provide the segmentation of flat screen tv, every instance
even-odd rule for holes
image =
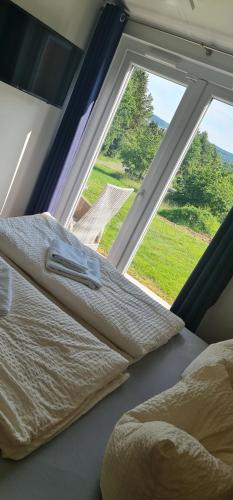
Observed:
[[[21,8],[9,0],[0,0],[0,80],[42,99],[48,103],[58,107],[62,107],[72,80],[80,62],[83,51]]]

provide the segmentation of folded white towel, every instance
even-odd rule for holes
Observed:
[[[87,258],[87,263],[88,267],[86,272],[79,272],[69,268],[53,260],[50,256],[50,252],[48,252],[46,262],[46,267],[48,270],[56,273],[79,282],[85,285],[94,290],[99,289],[101,285],[100,276],[100,268],[99,261],[95,258]]]
[[[5,316],[8,314],[11,308],[12,300],[12,278],[11,269],[1,258],[0,261],[0,317]]]
[[[65,267],[74,270],[78,272],[86,272],[88,267],[87,264],[87,257],[85,253],[82,248],[75,247],[61,240],[54,240],[49,248],[49,259],[59,263],[60,264]]]

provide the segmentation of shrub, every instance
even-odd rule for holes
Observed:
[[[134,130],[125,135],[121,150],[120,155],[126,174],[131,178],[140,180],[144,178],[159,147],[164,135],[164,130],[160,128],[153,121],[136,131]]]
[[[180,206],[184,206],[189,205],[204,209],[208,208],[211,213],[221,221],[222,221],[232,207],[233,191],[233,173],[220,164],[217,161],[215,162],[207,164],[190,164],[178,173],[173,183],[174,192],[170,194],[170,199]]]
[[[210,211],[206,208],[200,208],[188,205],[181,207],[174,207],[162,209],[159,212],[160,215],[173,222],[179,225],[182,225],[188,227],[197,232],[213,236],[216,232],[219,227],[219,222],[216,217],[212,215]]]

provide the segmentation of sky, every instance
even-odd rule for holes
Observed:
[[[211,103],[204,117],[200,126],[200,131],[208,131],[209,141],[226,150],[233,153],[233,106],[221,102],[214,99]],[[153,97],[154,113],[169,123],[171,120],[180,102],[185,91],[185,87],[155,75],[149,74],[148,88]]]

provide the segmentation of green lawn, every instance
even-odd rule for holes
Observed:
[[[186,229],[174,224],[157,215],[152,222],[150,227],[129,269],[129,273],[171,304],[174,300],[203,253],[207,246],[207,242],[189,233]]]
[[[171,304],[175,298],[209,243],[203,240],[198,234],[195,234],[184,227],[176,225],[170,222],[156,214],[147,233],[128,271],[136,279],[166,300]],[[130,179],[119,172],[102,165],[97,162],[88,181],[88,186],[84,194],[88,201],[93,203],[103,189],[107,182],[124,187],[133,187],[135,191],[119,212],[112,220],[106,228],[100,243],[99,250],[103,254],[107,255],[123,221],[130,207],[139,187],[139,183]]]

